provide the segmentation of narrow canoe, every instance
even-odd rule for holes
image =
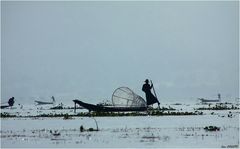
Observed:
[[[97,105],[95,105],[83,102],[79,100],[73,100],[74,104],[75,102],[75,106],[76,108],[76,104],[77,104],[85,108],[86,109],[88,109],[90,111],[105,112],[121,112],[136,111],[147,111],[147,107],[109,107]]]

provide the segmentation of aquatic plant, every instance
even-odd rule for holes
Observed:
[[[51,129],[50,132],[53,136],[60,136],[61,135],[60,132],[59,132],[56,130],[53,132]]]
[[[64,113],[63,119],[65,120],[72,119],[72,118],[67,112],[65,115]]]
[[[16,117],[18,116],[14,115],[9,114],[11,113],[4,112],[0,114],[2,115],[0,117],[3,118]]]
[[[59,106],[49,108],[52,110],[59,110],[63,109],[63,106],[59,105]]]
[[[99,131],[97,127],[97,129],[91,128],[85,129],[82,124],[80,127],[80,132],[88,131],[92,132],[90,131]]]
[[[221,103],[217,104],[215,106],[211,107],[210,106],[208,107],[202,107],[195,109],[198,110],[237,110],[240,108],[238,106],[234,106],[232,103],[231,107],[228,107],[227,104]]]
[[[148,116],[146,115],[155,116],[172,116],[191,115],[202,115],[203,113],[202,111],[188,112],[180,111],[182,112],[176,111],[172,111],[166,110],[168,111],[158,110],[149,110],[146,112],[90,112],[92,113],[86,112],[81,112],[76,114],[60,113],[61,114],[53,113],[47,113],[49,114],[44,113],[36,115],[29,115],[25,116],[17,115],[10,115],[10,114],[5,112],[0,114],[2,118],[13,117],[30,118],[49,117],[63,117],[64,120],[72,119],[74,117],[111,117],[130,116]]]
[[[209,131],[219,131],[220,129],[220,127],[214,126],[208,126],[204,127],[204,130]]]

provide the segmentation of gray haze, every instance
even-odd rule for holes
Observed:
[[[238,80],[239,74],[238,55],[238,24],[238,1],[234,2],[1,2],[1,35],[2,40],[1,53],[1,97],[4,102],[13,95],[18,100],[26,101],[36,97],[43,97],[47,99],[52,95],[66,101],[70,101],[75,98],[81,99],[88,102],[96,103],[105,99],[111,99],[112,92],[118,87],[127,86],[142,96],[144,96],[141,88],[146,78],[152,79],[161,102],[173,99],[179,102],[186,100],[194,100],[199,97],[215,98],[217,93],[221,93],[224,98],[228,99],[238,97]]]

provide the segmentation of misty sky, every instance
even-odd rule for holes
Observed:
[[[233,98],[238,97],[239,58],[238,43],[238,23],[239,13],[238,2],[135,2],[28,2],[1,2],[1,36],[2,40],[1,53],[1,97],[3,102],[13,96],[18,100],[31,99],[35,97],[48,97],[53,95],[62,100],[70,101],[76,98],[92,103],[96,103],[105,99],[110,99],[114,90],[121,86],[127,86],[140,95],[145,97],[141,89],[146,78],[153,80],[157,94],[162,102],[172,99],[178,99],[180,103],[184,99],[195,99],[199,97],[215,98],[219,92],[223,98]]]

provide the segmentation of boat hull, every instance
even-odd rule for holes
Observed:
[[[203,103],[212,102],[220,102],[220,100],[216,99],[218,100],[212,100],[206,99],[200,98],[202,99],[198,99]]]
[[[147,111],[147,107],[110,107],[95,105],[83,102],[79,100],[73,100],[74,104],[75,102],[75,106],[76,108],[76,104],[77,104],[85,108],[86,109],[88,109],[90,111],[105,112],[121,112],[136,111]]]
[[[37,101],[35,99],[35,102],[39,105],[54,104],[53,102],[49,102]]]
[[[0,108],[1,109],[3,109],[11,106],[8,105],[2,105]]]

